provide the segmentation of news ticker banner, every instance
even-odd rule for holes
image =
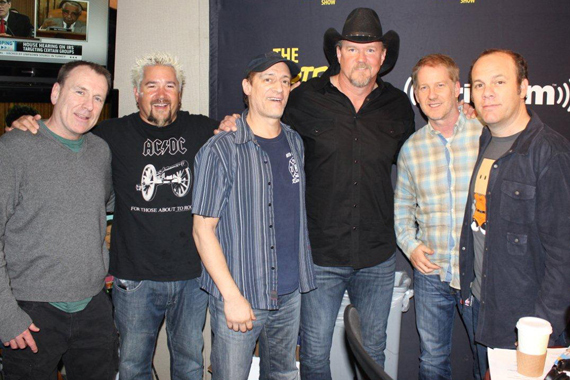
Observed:
[[[62,59],[66,61],[73,60],[82,60],[82,46],[52,43],[33,42],[29,42],[6,40],[7,41],[0,40],[0,57],[6,57],[5,60],[9,57],[44,58],[49,58]]]
[[[246,65],[253,56],[273,50],[294,61],[301,67],[301,80],[305,81],[322,74],[328,66],[323,50],[323,35],[330,26],[341,32],[347,16],[355,7],[370,7],[378,13],[385,34],[388,30],[395,30],[400,36],[400,53],[395,68],[382,78],[407,94],[414,106],[417,128],[426,124],[414,99],[411,77],[411,69],[422,56],[433,53],[443,53],[453,57],[461,69],[461,92],[466,101],[470,100],[471,89],[467,81],[471,63],[484,50],[490,48],[510,49],[520,53],[528,60],[530,85],[526,103],[536,111],[543,121],[570,139],[570,5],[568,0],[412,0],[405,1],[387,0],[276,0],[272,1],[250,0],[210,0],[210,116],[219,119],[228,114],[239,112],[243,109],[241,83]]]

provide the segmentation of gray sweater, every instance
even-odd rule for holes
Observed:
[[[87,133],[81,150],[75,153],[60,143],[46,131],[41,129],[37,135],[17,130],[0,136],[0,340],[7,342],[23,332],[33,321],[18,305],[16,300],[47,302],[68,302],[80,300],[95,295],[102,290],[108,267],[108,254],[104,240],[106,229],[106,213],[105,206],[111,192],[111,155],[107,144],[102,139]]]

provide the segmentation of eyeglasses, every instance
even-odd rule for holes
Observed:
[[[62,9],[62,13],[65,14],[72,14],[78,16],[82,13],[77,12],[73,12],[68,10]],[[0,4],[3,2],[0,0]]]

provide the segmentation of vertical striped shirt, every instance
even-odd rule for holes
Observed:
[[[243,295],[255,309],[273,310],[278,308],[277,267],[277,251],[274,225],[273,196],[273,183],[271,165],[268,154],[260,147],[246,121],[247,109],[237,121],[237,132],[221,133],[211,138],[201,149],[195,159],[195,173],[196,181],[193,191],[193,214],[219,218],[216,233],[233,279]],[[304,156],[303,144],[300,136],[288,126],[282,123],[281,127],[291,149],[292,154],[300,168],[299,205],[299,286],[301,292],[308,292],[316,287],[314,277],[312,260],[308,235],[305,204],[305,175],[303,170]],[[207,271],[202,270],[201,286],[213,296],[222,299],[219,291]]]
[[[483,127],[477,119],[468,120],[460,111],[460,116],[455,126],[453,135],[446,139],[429,124],[414,133],[402,147],[397,163],[398,175],[395,196],[395,227],[398,244],[408,258],[414,250],[422,243],[436,252],[428,257],[431,262],[441,267],[439,274],[442,281],[450,282],[450,286],[459,290],[459,241],[471,176],[477,157],[480,136]]]

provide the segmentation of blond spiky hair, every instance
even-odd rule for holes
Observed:
[[[160,52],[161,53],[153,52],[141,58],[137,58],[135,64],[131,70],[131,78],[133,86],[140,90],[141,83],[144,75],[144,68],[148,66],[171,66],[175,71],[176,77],[179,83],[179,89],[181,93],[185,83],[185,76],[181,65],[176,56],[173,56],[168,53]]]

